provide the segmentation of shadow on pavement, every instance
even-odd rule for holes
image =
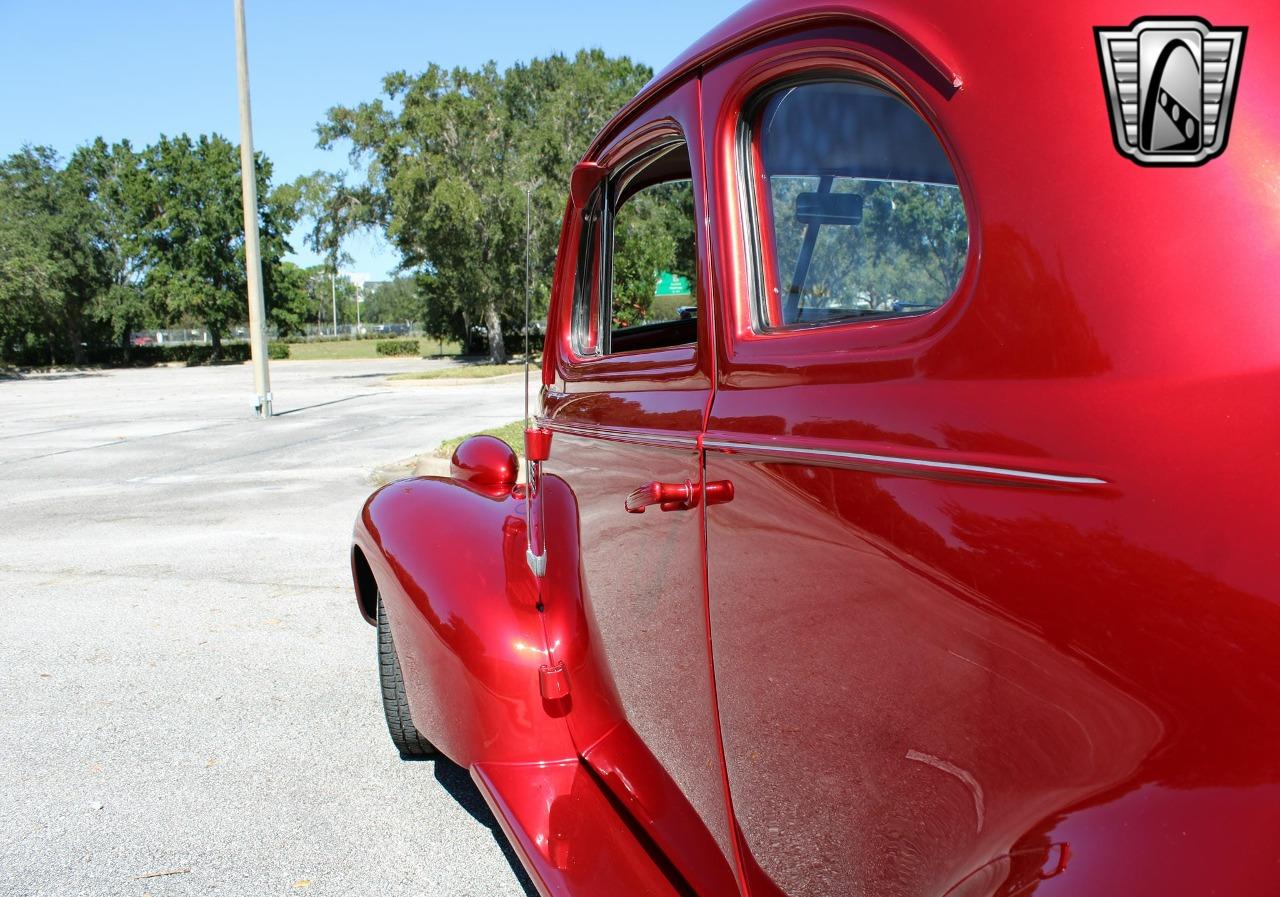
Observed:
[[[103,372],[95,369],[40,370],[0,369],[0,381],[27,380],[61,380],[78,379],[103,376]]]
[[[272,417],[279,417],[304,411],[350,401],[367,397],[371,395],[376,395],[380,393],[364,393],[309,405],[292,408],[282,411],[273,411]]]
[[[475,819],[489,829],[527,897],[539,897],[536,889],[478,788],[466,770],[442,756],[418,758],[404,757],[408,762],[432,762],[435,778],[458,803],[465,810]]]

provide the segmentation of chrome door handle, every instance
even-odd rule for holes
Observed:
[[[733,497],[733,487],[731,482],[726,480],[709,482],[703,488],[687,480],[682,483],[666,483],[654,481],[637,488],[625,500],[625,510],[630,513],[643,513],[646,507],[659,504],[661,511],[690,510],[697,507],[704,490],[708,504],[718,504],[730,501]]]

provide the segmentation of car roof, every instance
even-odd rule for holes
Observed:
[[[834,2],[830,0],[753,0],[706,33],[653,78],[605,126],[593,141],[584,158],[591,158],[605,146],[625,120],[654,97],[685,78],[688,74],[744,47],[784,32],[839,23],[861,22],[881,28],[908,43],[954,88],[962,87],[960,76],[949,61],[948,44],[938,24],[938,15],[951,6],[946,0],[903,0],[888,3],[882,0]]]

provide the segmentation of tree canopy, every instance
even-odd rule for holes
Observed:
[[[94,202],[97,189],[91,175],[104,152],[100,142],[79,151],[64,169],[54,151],[46,147],[26,147],[0,164],[0,337],[5,355],[46,356],[50,362],[64,357],[83,362],[94,300],[112,286],[119,238],[101,204]]]
[[[601,126],[653,75],[649,68],[595,49],[499,68],[492,62],[474,69],[431,66],[416,74],[395,71],[384,78],[380,96],[355,106],[335,106],[317,127],[319,144],[347,149],[355,173],[321,171],[274,186],[271,160],[256,155],[264,287],[270,321],[285,335],[333,319],[352,322],[355,296],[338,270],[350,262],[343,245],[362,228],[383,235],[400,256],[398,278],[365,292],[364,320],[417,323],[430,335],[457,339],[466,347],[484,345],[494,361],[506,360],[508,338],[519,341],[527,279],[538,314],[545,310],[571,170]],[[162,136],[146,147],[94,139],[64,160],[48,147],[29,146],[0,162],[0,360],[27,363],[81,361],[105,348],[128,353],[131,333],[158,326],[199,326],[218,347],[246,318],[247,300],[238,147],[218,134]],[[655,263],[673,250],[652,215],[640,216],[630,239],[638,242],[636,271],[627,275],[635,309],[621,314],[642,314]],[[304,242],[321,257],[321,265],[306,270],[287,262],[288,235],[301,222]],[[526,231],[532,274],[526,277]]]
[[[76,150],[65,164],[50,147],[27,147],[0,163],[0,360],[28,362],[85,361],[91,347],[115,345],[127,348],[132,330],[172,322],[193,322],[207,328],[216,349],[232,326],[242,321],[248,311],[238,147],[216,134],[193,139],[183,134],[136,151],[128,141],[110,145],[100,138]],[[294,185],[271,188],[272,163],[260,153],[256,159],[265,292],[272,321],[285,332],[301,323],[305,314],[305,278],[282,259],[290,249],[285,237],[297,219],[300,198]]]
[[[230,327],[242,320],[248,303],[238,148],[217,134],[193,140],[184,134],[174,138],[163,137],[142,154],[139,235],[146,263],[145,289],[152,302],[170,317],[191,317],[206,326],[216,350]],[[259,224],[265,295],[275,298],[282,279],[280,269],[284,253],[290,249],[284,237],[296,218],[296,197],[270,190],[271,162],[259,154],[256,162],[259,202]],[[282,281],[288,288],[294,286],[287,278]]]
[[[546,307],[560,218],[572,168],[601,126],[653,75],[649,68],[593,50],[567,57],[558,55],[499,71],[493,62],[474,70],[431,65],[417,76],[395,71],[383,80],[383,97],[356,106],[332,108],[317,132],[324,148],[348,141],[352,163],[364,166],[368,176],[361,186],[344,189],[349,210],[348,227],[380,227],[399,252],[403,269],[423,274],[436,326],[461,325],[463,343],[469,343],[474,326],[483,326],[493,362],[506,360],[504,336],[524,321],[526,204],[532,219],[533,292],[540,308]]]

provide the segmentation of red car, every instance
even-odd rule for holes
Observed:
[[[405,754],[438,751],[469,769],[543,894],[948,897],[991,895],[1269,895],[1280,894],[1280,6],[1203,0],[1172,10],[1101,3],[760,0],[700,40],[605,127],[573,174],[549,315],[540,412],[526,438],[532,488],[516,485],[517,459],[503,443],[480,436],[457,449],[451,477],[394,482],[371,497],[356,526],[353,565],[360,610],[378,628],[386,709],[394,741]],[[696,315],[650,295],[654,269],[690,279]]]

